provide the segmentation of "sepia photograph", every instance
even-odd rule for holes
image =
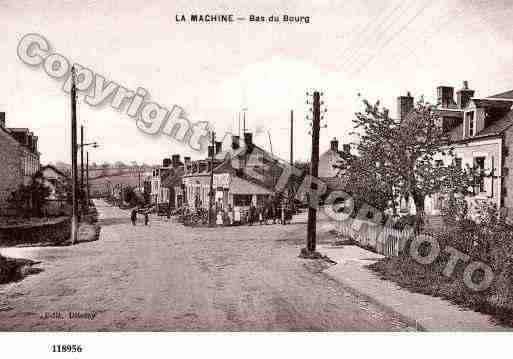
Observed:
[[[0,0],[0,64],[2,71],[0,93],[0,331],[0,336],[18,333],[196,333],[296,333],[505,332],[513,330],[513,171],[513,125],[513,2],[509,0],[409,0],[229,1]],[[81,341],[49,340],[47,352],[79,355],[85,349]]]

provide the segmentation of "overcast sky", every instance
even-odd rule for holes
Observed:
[[[308,6],[305,1],[104,1],[46,1],[0,0],[0,64],[3,68],[0,89],[0,111],[6,111],[8,127],[30,127],[39,137],[43,163],[69,160],[69,98],[61,90],[62,82],[49,78],[43,70],[30,68],[18,59],[16,51],[19,40],[27,33],[40,33],[50,41],[53,50],[130,89],[141,86],[148,90],[153,101],[169,108],[176,104],[185,108],[192,122],[209,121],[218,133],[237,130],[237,114],[240,109],[247,107],[247,126],[250,131],[259,131],[254,141],[269,150],[269,130],[274,153],[287,159],[289,155],[289,111],[295,111],[295,154],[298,159],[308,159],[310,149],[305,92],[317,88],[325,93],[324,100],[328,111],[324,122],[328,127],[321,130],[321,150],[326,149],[334,135],[342,142],[348,141],[354,112],[361,108],[358,93],[372,100],[380,99],[395,114],[395,97],[410,90],[415,97],[424,94],[428,100],[434,100],[436,86],[443,84],[460,88],[463,80],[468,80],[478,97],[513,89],[513,8],[511,0],[441,0],[377,1],[373,0],[313,1]],[[99,141],[102,146],[90,154],[95,162],[133,161],[157,163],[174,153],[199,156],[167,136],[149,136],[142,133],[131,118],[108,107],[94,109],[81,101],[78,106],[78,120],[86,126],[86,139]],[[310,15],[310,24],[238,22],[225,24],[176,23],[175,14],[233,13],[237,16]]]

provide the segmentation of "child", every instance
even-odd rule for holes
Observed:
[[[131,213],[131,220],[134,227],[136,225],[137,215],[137,210],[135,209],[133,209]]]

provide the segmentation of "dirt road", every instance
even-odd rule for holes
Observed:
[[[386,311],[352,294],[322,273],[323,264],[298,258],[300,243],[304,240],[305,226],[301,224],[213,228],[189,228],[177,223],[152,218],[150,226],[144,227],[141,219],[136,227],[131,225],[128,212],[97,202],[102,228],[100,241],[80,244],[72,247],[0,249],[1,254],[24,257],[40,261],[41,273],[27,277],[21,282],[0,286],[0,330],[197,330],[208,331],[269,330],[274,331],[393,330],[405,330],[406,325]]]

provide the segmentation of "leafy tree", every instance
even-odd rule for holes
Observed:
[[[373,104],[363,99],[365,108],[363,112],[357,112],[354,121],[354,133],[359,139],[356,147],[358,156],[344,155],[337,167],[343,169],[355,182],[351,184],[361,194],[363,199],[374,196],[374,201],[368,204],[381,206],[386,201],[393,201],[397,198],[412,198],[416,206],[418,218],[422,218],[424,214],[424,200],[427,195],[441,191],[466,193],[469,186],[469,174],[455,165],[445,166],[435,163],[435,155],[452,156],[453,151],[448,138],[442,129],[439,117],[435,112],[433,106],[421,99],[410,113],[402,120],[390,118],[388,110],[381,107],[379,101]],[[364,191],[376,193],[362,193]]]
[[[32,180],[29,184],[21,184],[16,190],[12,192],[8,200],[9,203],[21,213],[25,216],[29,216],[42,217],[42,207],[47,203],[47,198],[50,194],[51,190],[36,178],[36,180]]]

